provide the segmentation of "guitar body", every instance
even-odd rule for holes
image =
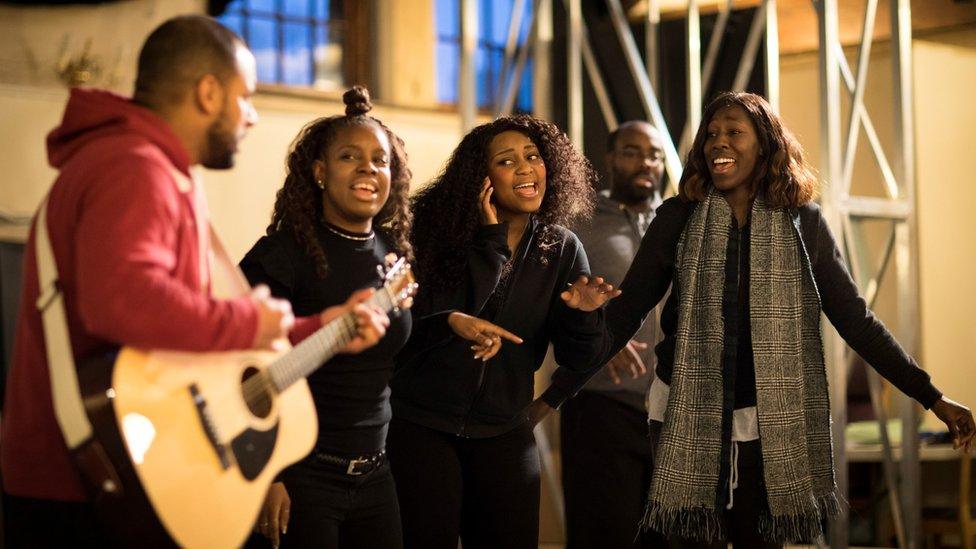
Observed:
[[[112,367],[94,364],[81,369],[82,393],[97,436],[122,484],[120,492],[102,489],[95,500],[113,531],[120,534],[123,542],[152,546],[174,544],[185,547],[240,547],[251,530],[272,480],[286,466],[304,457],[312,449],[317,435],[316,413],[308,386],[303,378],[279,394],[246,401],[242,391],[260,389],[260,384],[243,385],[244,379],[261,372],[278,354],[258,351],[199,354],[121,349]]]
[[[242,546],[251,530],[272,481],[282,469],[306,456],[313,448],[318,431],[316,410],[305,378],[356,337],[356,319],[351,311],[336,317],[286,353],[258,352],[190,353],[123,348],[117,355],[106,355],[79,365],[78,382],[94,436],[71,450],[76,463],[92,489],[94,501],[107,530],[124,547],[232,548]],[[369,303],[386,311],[409,308],[417,288],[409,264],[391,254],[387,259],[383,286],[369,298]]]

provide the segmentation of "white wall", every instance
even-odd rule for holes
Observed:
[[[976,30],[971,28],[914,40],[917,134],[919,271],[921,287],[921,325],[922,359],[940,387],[951,397],[976,409],[976,292],[973,288],[976,283],[976,178],[973,166],[975,141],[973,137],[976,114],[973,92],[976,87]]]

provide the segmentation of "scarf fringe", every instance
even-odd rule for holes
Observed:
[[[641,531],[654,530],[669,538],[678,537],[707,543],[726,538],[721,519],[722,512],[714,509],[700,508],[679,508],[667,507],[658,502],[649,501],[639,527]],[[759,533],[765,540],[776,543],[813,543],[815,539],[824,534],[823,527],[824,521],[836,517],[845,504],[835,490],[816,498],[816,507],[808,514],[798,514],[773,517],[766,511],[759,516]]]
[[[703,507],[693,508],[681,508],[667,507],[658,502],[649,501],[646,507],[644,515],[640,523],[641,530],[654,530],[669,538],[676,537],[705,542],[709,542],[725,538],[725,534],[721,519],[721,512]]]
[[[836,491],[832,490],[828,493],[817,497],[815,502],[816,506],[810,513],[773,516],[766,512],[761,514],[759,520],[759,532],[764,539],[771,542],[809,544],[823,534],[823,522],[837,516],[842,508],[843,504]]]

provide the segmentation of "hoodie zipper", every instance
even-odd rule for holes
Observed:
[[[515,252],[519,253],[518,260],[514,267],[513,271],[509,274],[510,278],[503,298],[490,322],[496,323],[506,305],[514,286],[515,281],[525,261],[524,256],[528,254],[529,244],[534,237],[534,228],[531,218],[526,230],[529,234],[528,241],[523,234],[524,246],[522,241]],[[470,436],[467,429],[472,411],[483,395],[488,366],[490,361],[481,361],[479,367],[477,389],[465,412],[457,435],[466,438]]]
[[[488,361],[481,361],[479,367],[477,388],[474,396],[465,411],[459,431],[457,435],[466,438],[470,435],[467,432],[467,427],[470,417],[471,412],[476,404],[480,399],[484,391],[485,380],[488,366]]]

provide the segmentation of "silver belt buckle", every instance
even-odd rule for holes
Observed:
[[[366,459],[357,458],[349,461],[349,464],[346,471],[347,475],[359,476],[364,473],[360,471],[355,471],[356,466],[361,464],[365,464],[370,461]]]

